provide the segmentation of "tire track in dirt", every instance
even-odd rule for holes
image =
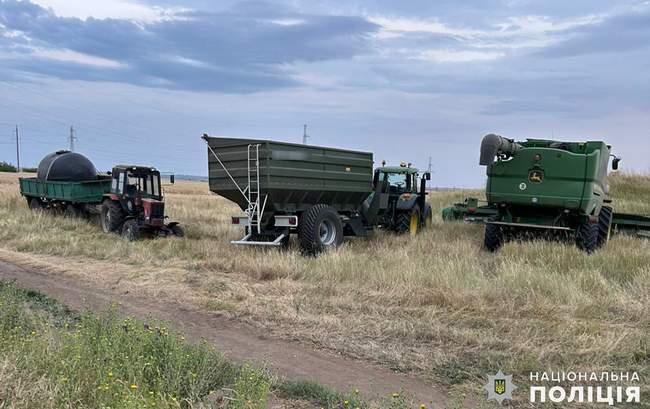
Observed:
[[[348,358],[293,342],[268,338],[260,331],[234,320],[207,313],[199,307],[141,295],[99,289],[82,280],[30,267],[22,267],[13,263],[0,260],[0,278],[16,281],[19,286],[39,291],[76,310],[84,309],[99,310],[117,302],[122,313],[143,319],[153,318],[169,322],[178,330],[193,338],[202,338],[214,344],[230,359],[240,362],[249,361],[265,365],[280,377],[292,380],[310,380],[342,392],[358,389],[369,399],[388,396],[393,392],[401,390],[408,392],[419,403],[438,408],[445,407],[449,398],[436,387],[414,376],[396,373],[375,364]]]

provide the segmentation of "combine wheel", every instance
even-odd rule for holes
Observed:
[[[32,210],[43,210],[44,208],[43,203],[37,198],[32,198],[28,200],[28,202],[29,208]]]
[[[584,251],[590,254],[597,249],[598,245],[599,235],[599,224],[584,223],[580,224],[576,230],[576,244],[579,249]]]
[[[132,242],[138,240],[140,231],[138,224],[136,220],[131,219],[124,222],[122,228],[121,234],[122,238],[128,241]]]
[[[303,213],[298,230],[298,235],[302,252],[309,255],[316,255],[330,248],[334,248],[340,245],[343,240],[343,228],[341,220],[336,210],[330,206],[323,204],[318,204],[313,206]]]
[[[403,234],[408,233],[412,236],[415,236],[418,232],[418,228],[420,224],[420,210],[418,205],[416,205],[409,211],[405,211],[401,212],[397,215],[394,229],[397,234]]]
[[[599,248],[605,245],[609,239],[611,231],[613,215],[613,211],[611,207],[603,206],[600,211],[599,215],[598,226],[598,234],[597,247]]]
[[[100,217],[103,231],[106,233],[113,232],[119,232],[120,228],[122,225],[124,217],[120,204],[110,200],[105,200],[102,205]]]
[[[503,246],[505,237],[503,229],[501,225],[489,223],[494,221],[498,221],[498,218],[494,217],[490,217],[487,222],[485,226],[484,248],[491,252],[496,252]]]

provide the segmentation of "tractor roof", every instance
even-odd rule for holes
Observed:
[[[115,164],[114,169],[126,170],[130,170],[138,172],[157,172],[157,170],[153,167],[142,166],[136,165],[116,165]]]
[[[417,168],[407,167],[380,167],[376,169],[385,173],[411,174],[418,173],[418,169]]]

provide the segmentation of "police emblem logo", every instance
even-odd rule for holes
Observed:
[[[494,392],[499,395],[503,395],[505,393],[506,387],[506,383],[504,379],[495,379],[494,382]]]
[[[496,375],[488,375],[488,381],[483,387],[486,391],[488,393],[487,400],[496,400],[500,405],[505,399],[512,400],[512,393],[518,387],[512,383],[512,375],[506,375],[501,372],[503,371],[498,371]]]

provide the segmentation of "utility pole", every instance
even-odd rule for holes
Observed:
[[[431,176],[432,168],[432,157],[430,156],[429,155],[428,172]],[[429,179],[428,184],[430,184],[430,180]]]
[[[307,145],[307,140],[309,137],[309,135],[307,133],[307,126],[305,123],[304,127],[303,138],[303,144]]]
[[[16,153],[17,167],[17,171],[21,173],[20,158],[19,137],[19,131],[18,126],[17,124],[15,129],[16,145]]]
[[[74,152],[74,143],[77,139],[75,135],[75,131],[73,126],[70,127],[69,142],[69,150],[73,152]]]

